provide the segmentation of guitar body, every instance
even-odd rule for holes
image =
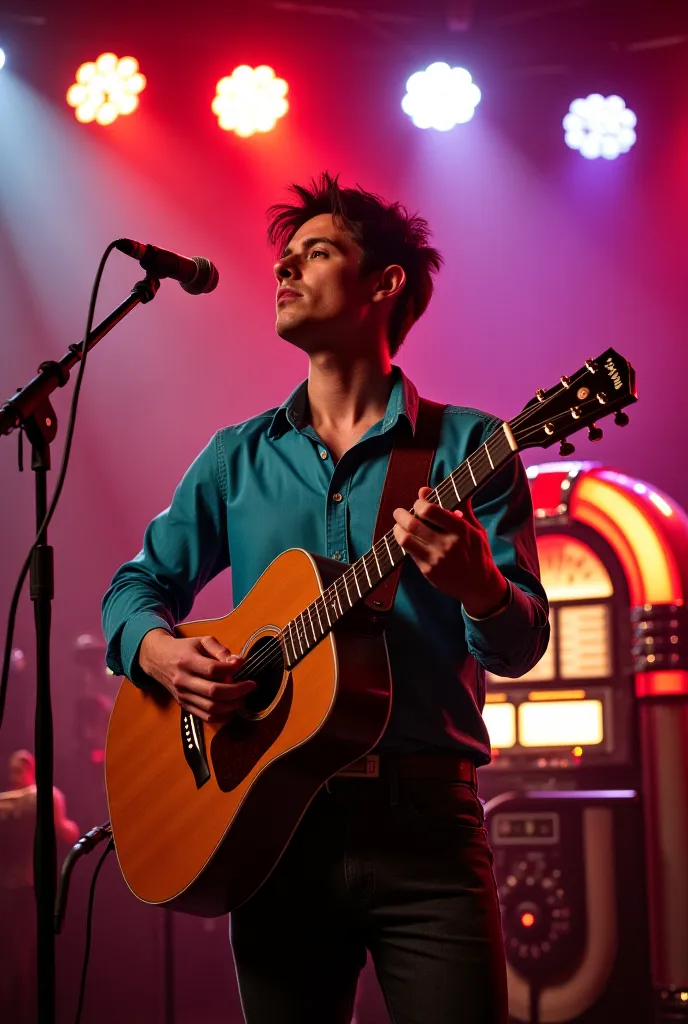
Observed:
[[[226,726],[207,724],[183,711],[162,686],[143,690],[125,679],[118,694],[109,725],[105,762],[107,794],[117,856],[128,886],[140,900],[203,916],[218,916],[248,900],[271,873],[314,795],[332,775],[370,750],[384,731],[391,705],[391,681],[385,640],[380,628],[360,613],[342,621],[290,670],[286,669],[275,634],[321,594],[347,566],[294,548],[273,561],[240,605],[225,618],[182,624],[176,632],[185,637],[213,635],[231,651],[256,658],[264,650],[260,671],[251,673],[259,688]]]

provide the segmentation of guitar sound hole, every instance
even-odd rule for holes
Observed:
[[[273,636],[262,636],[246,653],[246,664],[241,674],[242,678],[254,680],[258,687],[246,697],[244,704],[246,712],[251,715],[260,714],[273,703],[281,687],[284,673],[284,663],[281,643]]]

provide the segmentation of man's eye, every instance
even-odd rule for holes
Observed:
[[[322,250],[318,250],[316,249],[311,251],[310,256],[311,258],[317,254],[318,255],[322,255],[327,257],[329,255],[326,251]]]

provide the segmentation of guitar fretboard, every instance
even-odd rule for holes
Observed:
[[[374,544],[372,548],[350,566],[313,602],[286,624],[282,632],[287,665],[290,670],[318,644],[344,615],[363,599],[398,566],[406,555],[390,530]],[[516,450],[516,444],[508,424],[503,424],[481,446],[428,495],[427,500],[452,511],[469,498],[502,466],[511,458]]]

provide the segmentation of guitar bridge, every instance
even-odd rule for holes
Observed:
[[[198,790],[210,777],[210,772],[205,750],[203,721],[188,711],[182,710],[180,720],[181,736],[185,759],[193,774]]]

